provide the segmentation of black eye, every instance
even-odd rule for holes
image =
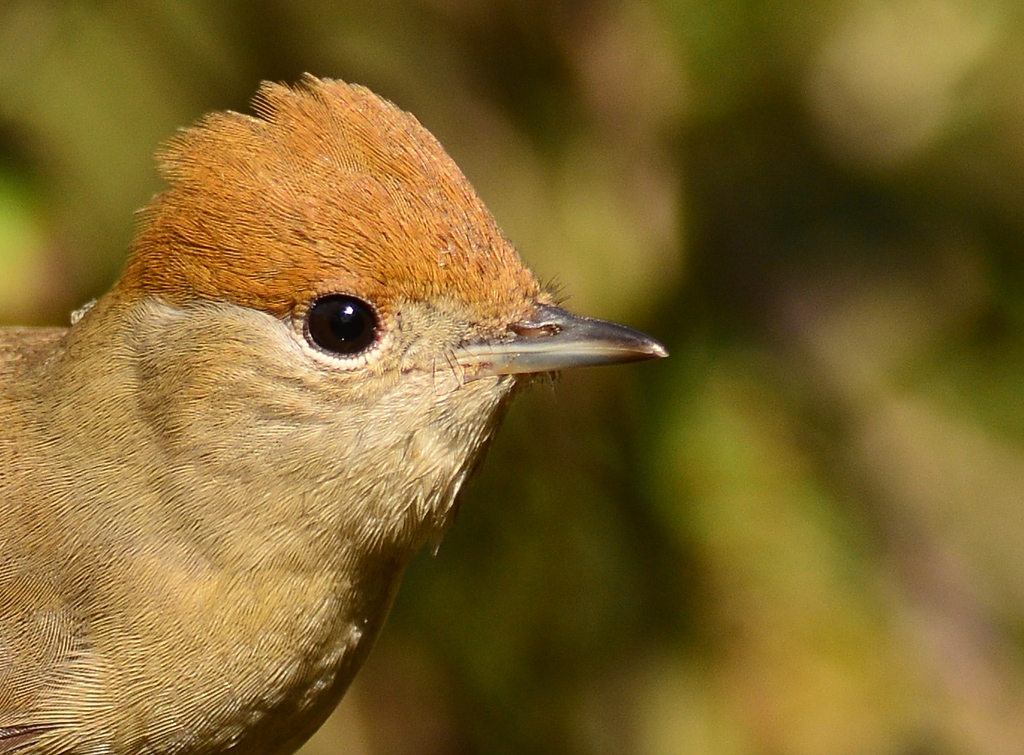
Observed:
[[[343,295],[329,295],[315,301],[307,314],[307,332],[309,337],[316,345],[329,352],[349,356],[362,352],[374,342],[378,325],[374,311],[368,304],[354,297]]]

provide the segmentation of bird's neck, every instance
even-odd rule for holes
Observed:
[[[78,609],[85,615],[104,615],[105,634],[91,643],[95,665],[119,668],[117,707],[130,711],[156,707],[182,724],[173,736],[206,741],[212,753],[222,732],[245,731],[245,741],[224,740],[223,749],[266,755],[291,750],[318,727],[334,707],[374,643],[415,543],[384,539],[367,549],[363,534],[341,526],[337,512],[347,491],[340,476],[308,485],[304,474],[273,468],[258,450],[238,465],[216,458],[220,443],[203,436],[203,422],[223,422],[214,416],[192,417],[173,395],[159,395],[162,374],[189,390],[189,374],[149,373],[130,346],[135,334],[104,328],[99,335],[70,331],[37,380],[48,387],[37,399],[52,409],[53,427],[38,427],[53,483],[47,490],[52,510],[60,512],[60,529],[49,546],[65,553],[68,582],[91,586]],[[126,657],[122,648],[163,647],[165,652]],[[163,402],[170,412],[156,412],[154,402]],[[187,659],[189,674],[181,674],[181,659]],[[61,472],[67,468],[81,471],[73,478]],[[231,435],[232,443],[244,443],[245,436]],[[159,691],[147,681],[161,679]]]
[[[254,752],[275,753],[289,744],[271,732],[286,730],[299,741],[330,712],[371,647],[390,606],[406,564],[425,539],[438,538],[450,519],[457,491],[491,432],[508,389],[480,382],[442,402],[431,376],[410,375],[376,402],[342,402],[325,412],[322,397],[289,372],[289,335],[274,322],[248,323],[248,332],[265,333],[265,341],[254,346],[233,341],[232,318],[260,318],[258,313],[210,309],[201,317],[144,302],[111,318],[110,301],[102,300],[67,335],[39,378],[49,386],[40,397],[62,432],[42,430],[59,485],[52,494],[65,503],[66,549],[85,572],[110,565],[111,578],[91,577],[96,605],[117,605],[123,614],[106,619],[127,636],[140,627],[163,634],[159,641],[183,646],[181,652],[117,661],[120,668],[140,668],[172,684],[160,693],[169,709],[199,700],[208,711],[221,706],[232,715],[261,717],[267,724],[251,727]],[[174,690],[179,668],[152,669],[160,659],[185,656],[197,663],[225,665],[188,678],[210,680],[209,690]],[[60,467],[82,470],[73,481],[60,474]],[[210,715],[195,713],[196,726],[210,726]]]

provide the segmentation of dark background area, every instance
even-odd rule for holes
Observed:
[[[0,0],[0,322],[66,323],[71,310],[105,290],[122,266],[136,211],[161,187],[151,156],[156,145],[209,109],[245,110],[261,79],[294,82],[305,72],[362,83],[414,113],[448,147],[534,270],[560,287],[573,310],[629,323],[663,340],[673,355],[663,362],[580,372],[537,385],[518,401],[444,544],[414,562],[378,647],[336,715],[308,746],[304,755],[534,753],[917,755],[1024,753],[1024,22],[1024,6],[1009,0],[801,0],[786,3],[745,0],[376,0],[372,2],[144,0],[113,2]]]

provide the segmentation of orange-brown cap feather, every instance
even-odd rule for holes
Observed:
[[[504,322],[526,309],[540,289],[464,176],[432,135],[411,115],[358,86],[307,76],[296,89],[265,82],[253,102],[258,118],[231,112],[211,114],[170,141],[159,155],[161,170],[171,185],[146,210],[119,288],[123,296],[152,295],[178,305],[194,299],[226,300],[283,317],[304,302],[327,292],[351,293],[370,300],[385,312],[397,301],[449,297],[470,306],[482,325]]]

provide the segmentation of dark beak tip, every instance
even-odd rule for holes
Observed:
[[[660,342],[652,338],[649,338],[646,351],[645,358],[654,359],[658,359],[667,358],[669,355],[667,348]]]
[[[631,350],[628,356],[624,356],[622,363],[644,361],[667,358],[670,355],[666,348],[658,342],[653,342],[642,347]]]

